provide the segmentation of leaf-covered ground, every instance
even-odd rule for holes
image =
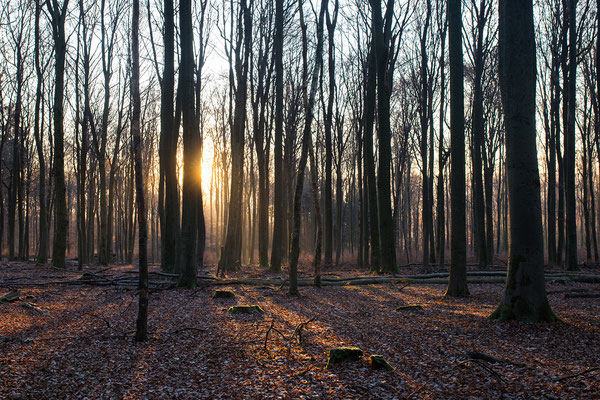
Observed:
[[[301,287],[301,296],[293,299],[277,287],[245,286],[218,287],[236,292],[236,299],[213,300],[214,285],[191,290],[181,289],[156,290],[151,293],[149,322],[150,340],[141,344],[131,341],[137,312],[137,290],[116,285],[100,286],[63,284],[80,277],[73,264],[64,272],[45,266],[15,262],[0,264],[0,296],[13,288],[20,290],[20,300],[0,304],[0,398],[17,399],[243,399],[406,399],[505,399],[592,399],[600,397],[600,371],[591,371],[578,376],[569,376],[600,366],[600,301],[596,298],[565,298],[565,293],[600,293],[600,285],[566,282],[547,283],[551,305],[564,322],[551,324],[499,323],[487,319],[502,295],[501,284],[471,284],[471,297],[464,299],[443,298],[444,285],[412,285],[390,284],[365,286]],[[344,345],[360,346],[364,353],[363,359],[326,369],[328,349]],[[371,369],[367,361],[370,354],[382,354],[396,370],[391,372]],[[235,305],[258,304],[265,314],[231,315],[226,308]],[[85,270],[108,276],[134,272],[132,266],[115,266],[108,270],[96,266]],[[494,363],[467,358],[465,353],[477,351],[514,363]],[[338,275],[364,275],[364,271],[348,268],[337,271]],[[422,304],[422,310],[394,311],[397,306]],[[256,267],[243,275],[263,275]],[[24,303],[33,304],[38,310],[24,307]]]

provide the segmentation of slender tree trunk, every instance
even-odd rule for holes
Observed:
[[[177,175],[177,144],[179,127],[175,125],[174,112],[174,55],[175,49],[174,26],[174,11],[173,0],[164,0],[164,33],[163,37],[164,49],[164,65],[161,89],[161,116],[160,157],[161,179],[165,182],[161,183],[161,188],[165,195],[159,193],[159,202],[164,205],[161,214],[161,270],[171,272],[175,269],[177,242],[179,234],[180,221],[179,193]]]
[[[136,202],[138,214],[139,234],[139,303],[135,339],[138,342],[147,340],[148,288],[147,238],[147,231],[146,208],[144,196],[144,190],[142,156],[142,143],[140,133],[140,121],[141,105],[139,83],[140,64],[139,63],[139,0],[133,0],[132,13],[132,72],[131,79],[132,115],[131,126],[135,167],[136,195]]]
[[[67,12],[68,0],[64,0],[63,6],[59,6],[58,0],[46,3],[51,16],[55,49],[55,84],[53,112],[54,116],[54,190],[55,194],[54,207],[55,220],[54,225],[54,236],[52,262],[55,267],[63,269],[66,265],[65,260],[67,243],[68,223],[68,217],[66,199],[66,191],[64,167],[64,133],[63,124],[64,116],[63,112],[64,92],[64,75],[66,48],[66,44],[64,24]]]
[[[371,271],[380,271],[380,252],[379,229],[379,218],[376,181],[374,156],[373,153],[373,138],[376,98],[376,64],[375,57],[374,42],[372,41],[371,46],[366,63],[365,80],[366,84],[365,92],[364,119],[364,146],[366,185],[367,189],[368,214],[370,243],[371,250],[370,255],[370,267]]]
[[[40,115],[42,104],[42,92],[43,74],[40,59],[40,17],[42,10],[42,4],[40,4],[40,0],[36,0],[35,7],[35,63],[37,80],[36,87],[35,112],[34,117],[34,136],[35,140],[39,166],[39,244],[37,260],[37,264],[45,264],[48,259],[48,229],[47,225],[48,217],[48,212],[46,206],[46,165],[43,148],[43,139],[40,122]],[[0,237],[0,248],[2,247]]]
[[[483,178],[482,152],[484,139],[483,92],[482,84],[484,64],[483,51],[483,38],[485,22],[483,15],[485,11],[485,6],[482,1],[479,6],[479,14],[477,18],[478,27],[477,28],[476,47],[474,51],[474,67],[475,71],[473,95],[472,114],[472,123],[473,165],[473,190],[474,226],[474,232],[478,259],[478,263],[481,268],[486,268],[488,265],[486,242],[485,213]]]
[[[242,224],[243,214],[242,209],[244,170],[243,166],[244,160],[244,142],[246,118],[247,86],[248,77],[249,55],[251,48],[251,22],[250,11],[245,0],[241,0],[240,5],[240,15],[238,23],[237,44],[235,50],[235,67],[237,80],[233,124],[231,130],[231,157],[232,161],[231,174],[231,180],[227,232],[223,252],[219,261],[219,268],[221,272],[237,270],[241,265],[242,235]]]
[[[329,84],[327,106],[324,118],[325,144],[325,205],[325,236],[324,265],[329,266],[332,262],[333,234],[332,187],[332,174],[333,170],[332,165],[333,156],[332,143],[333,111],[333,105],[336,91],[335,70],[335,58],[334,35],[337,21],[338,7],[338,1],[336,0],[333,18],[330,17],[329,9],[326,12],[326,17],[328,36],[328,66]]]
[[[275,29],[273,49],[273,54],[275,66],[275,116],[274,139],[274,206],[273,235],[271,253],[271,271],[276,272],[281,271],[281,265],[283,248],[284,224],[285,217],[283,201],[284,194],[283,177],[283,95],[284,88],[283,79],[283,51],[284,29],[284,0],[275,0]]]
[[[447,4],[447,15],[449,34],[450,93],[451,156],[451,260],[449,281],[446,296],[469,296],[466,274],[466,217],[465,206],[466,202],[465,195],[465,146],[464,123],[464,97],[462,35],[462,16],[460,0],[449,0]]]
[[[321,287],[321,261],[322,239],[323,234],[321,213],[319,201],[318,182],[314,152],[312,144],[309,148],[310,168],[312,189],[313,205],[315,213],[315,217],[317,228],[315,242],[315,252],[313,261],[314,271],[314,287]]]
[[[567,90],[568,94],[568,125],[565,134],[565,181],[566,185],[565,189],[566,207],[566,261],[567,270],[578,270],[577,243],[577,235],[575,183],[575,138],[576,82],[577,51],[576,42],[576,0],[568,0],[569,26],[569,57],[568,86]]]
[[[303,5],[303,0],[299,0],[300,22],[302,30],[303,79],[303,94],[305,110],[305,118],[302,139],[302,147],[296,179],[296,185],[294,193],[292,243],[290,253],[289,278],[290,283],[289,290],[289,295],[298,295],[297,266],[300,249],[301,205],[305,170],[307,162],[309,148],[311,141],[311,131],[314,114],[314,105],[318,83],[318,79],[322,64],[323,33],[324,15],[329,0],[322,0],[317,25],[317,46],[315,52],[315,63],[310,80],[310,92],[307,94],[308,78],[308,53],[307,27],[304,20]]]

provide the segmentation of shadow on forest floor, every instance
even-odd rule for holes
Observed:
[[[81,277],[71,264],[66,272],[30,263],[11,262],[0,265],[0,295],[17,287],[22,298],[14,303],[0,303],[0,398],[112,398],[189,399],[208,398],[289,399],[312,398],[418,398],[461,399],[473,396],[480,398],[594,398],[600,391],[600,373],[592,372],[575,377],[559,378],[597,367],[600,344],[600,303],[595,299],[564,298],[564,292],[580,290],[600,291],[600,285],[579,283],[547,284],[552,306],[565,324],[497,323],[487,318],[500,300],[502,284],[470,285],[471,297],[463,299],[444,299],[444,285],[407,285],[385,284],[365,286],[300,287],[301,297],[289,297],[284,288],[237,285],[219,288],[234,291],[237,298],[228,300],[211,299],[215,288],[209,285],[195,290],[175,289],[153,291],[150,296],[149,341],[138,345],[131,340],[137,311],[137,290],[128,287],[56,284]],[[344,345],[359,346],[364,352],[363,359],[326,369],[328,349]],[[526,366],[465,360],[463,354],[476,350]],[[265,314],[233,315],[226,311],[233,304],[259,304]],[[382,354],[396,370],[387,372],[371,369],[367,361],[370,354]],[[337,276],[368,275],[368,271],[345,266],[324,271]],[[232,276],[273,276],[253,266]],[[422,310],[394,311],[401,305],[422,305]],[[22,307],[23,302],[35,303],[47,315]],[[120,274],[133,272],[133,266],[118,266],[111,270]],[[89,267],[86,272],[100,272],[102,267]]]

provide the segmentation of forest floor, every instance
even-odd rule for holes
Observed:
[[[0,263],[0,296],[11,289],[19,290],[20,300],[0,304],[0,398],[15,399],[432,399],[596,399],[600,397],[600,370],[588,370],[600,366],[600,301],[596,298],[564,298],[567,293],[600,293],[600,284],[548,281],[549,301],[562,322],[543,324],[492,321],[487,318],[499,302],[503,289],[502,284],[471,284],[471,297],[458,299],[444,298],[444,284],[387,284],[356,286],[300,287],[301,297],[291,297],[277,286],[232,285],[223,287],[205,286],[194,289],[151,290],[149,308],[149,341],[135,344],[132,339],[137,311],[137,289],[118,285],[69,284],[82,276],[71,263],[65,271],[28,263]],[[358,346],[364,351],[364,358],[325,369],[329,348],[345,345]],[[133,266],[114,265],[109,269],[87,266],[84,271],[107,276],[135,275]],[[258,304],[265,314],[231,315],[226,309],[235,304]],[[382,354],[396,370],[390,372],[372,369],[367,362],[370,354]],[[365,271],[347,267],[326,272],[332,276],[366,275]],[[506,361],[495,363],[469,358],[468,352],[481,352]],[[236,299],[212,299],[215,289],[229,289],[237,295]],[[272,277],[255,266],[233,276]],[[395,311],[401,305],[422,305],[422,309]],[[584,272],[598,274],[597,266]]]

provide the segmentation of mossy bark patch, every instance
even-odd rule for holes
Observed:
[[[421,310],[424,308],[420,305],[403,305],[405,306],[400,306],[395,309],[397,311],[417,310]]]
[[[360,348],[351,346],[344,347],[332,348],[329,351],[329,355],[327,364],[326,369],[332,368],[333,365],[346,361],[358,361],[363,356],[363,352]]]
[[[216,290],[213,295],[213,299],[232,299],[236,297],[235,293],[225,290]]]
[[[372,368],[375,369],[383,369],[389,371],[393,371],[394,369],[385,359],[382,355],[371,355],[369,358],[369,362]]]
[[[241,314],[264,313],[264,312],[260,306],[256,305],[236,305],[238,306],[233,306],[228,309],[228,312],[232,314]]]

